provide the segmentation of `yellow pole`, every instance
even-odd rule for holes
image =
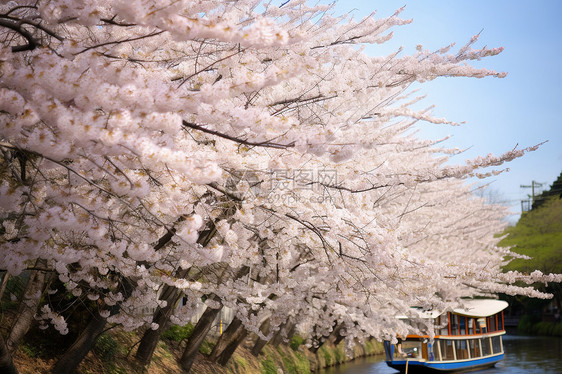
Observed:
[[[220,324],[220,335],[224,334],[223,333],[223,321],[221,317]]]
[[[408,374],[408,366],[409,362],[407,358],[406,363],[405,374]]]

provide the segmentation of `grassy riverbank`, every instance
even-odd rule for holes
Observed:
[[[364,344],[358,344],[346,356],[344,341],[337,346],[326,342],[315,354],[305,347],[301,338],[296,335],[289,344],[281,345],[277,348],[267,345],[259,356],[255,357],[250,353],[251,341],[239,347],[231,359],[225,367],[210,362],[205,358],[214,345],[214,341],[206,341],[201,347],[199,356],[190,373],[197,374],[276,374],[280,373],[291,374],[304,374],[313,373],[322,368],[337,365],[359,357],[383,353],[382,343],[370,340]],[[151,364],[146,368],[138,366],[133,358],[140,338],[137,334],[116,329],[107,332],[101,336],[96,345],[79,367],[78,374],[119,374],[138,373],[161,374],[179,374],[183,372],[177,361],[182,354],[186,337],[176,330],[165,334],[158,346]],[[21,374],[48,374],[56,359],[56,345],[48,344],[45,336],[35,336],[27,338],[14,355],[15,364]]]

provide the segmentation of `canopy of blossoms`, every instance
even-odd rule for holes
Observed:
[[[461,297],[501,292],[547,297],[531,288],[515,286],[514,282],[560,281],[557,275],[502,273],[501,267],[512,253],[496,246],[506,210],[476,197],[465,179],[503,172],[502,164],[537,148],[515,149],[498,156],[488,155],[453,166],[447,159],[460,151],[417,137],[413,128],[423,122],[456,125],[425,110],[414,110],[420,99],[410,85],[442,77],[502,77],[506,74],[470,66],[471,61],[500,53],[502,49],[473,49],[477,36],[462,48],[447,47],[433,52],[420,49],[412,55],[367,56],[364,45],[382,43],[393,36],[389,29],[409,22],[398,17],[354,19],[333,16],[330,6],[308,4],[302,0],[284,2],[236,1],[55,0],[49,1],[19,1],[0,4],[0,155],[2,159],[0,186],[0,268],[15,276],[28,269],[52,272],[75,297],[96,300],[96,313],[131,330],[153,322],[146,310],[163,304],[158,295],[164,284],[181,290],[190,301],[173,316],[174,323],[187,323],[202,295],[217,295],[223,305],[234,308],[248,329],[255,332],[266,314],[279,326],[287,316],[295,319],[302,328],[324,336],[336,322],[345,324],[348,337],[388,337],[405,328],[392,316],[407,313],[410,306],[444,309],[457,306]],[[46,304],[37,313],[65,333],[64,319]]]

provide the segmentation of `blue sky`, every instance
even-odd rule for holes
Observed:
[[[406,53],[412,53],[418,43],[433,51],[454,42],[460,48],[474,35],[482,31],[477,47],[505,47],[504,52],[497,56],[484,59],[477,65],[508,73],[507,78],[443,78],[421,85],[421,91],[429,96],[423,101],[426,106],[435,104],[434,115],[458,122],[467,122],[460,127],[426,124],[426,134],[436,138],[445,135],[453,135],[446,145],[470,149],[452,161],[461,164],[466,158],[493,153],[499,155],[517,146],[521,148],[548,141],[536,151],[506,165],[511,171],[487,179],[494,194],[518,214],[521,210],[520,200],[532,192],[519,186],[530,185],[531,181],[542,182],[547,189],[562,172],[562,21],[562,1],[552,0],[462,0],[448,1],[426,0],[341,0],[337,3],[335,14],[351,12],[357,19],[377,9],[377,16],[390,16],[397,8],[407,5],[400,17],[413,20],[412,24],[395,28],[393,39],[381,46],[368,47],[367,54],[384,55],[403,45]]]

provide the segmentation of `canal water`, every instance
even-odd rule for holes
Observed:
[[[506,335],[503,339],[505,355],[505,359],[498,363],[492,368],[476,371],[472,371],[473,374],[557,374],[562,373],[562,338],[552,337],[540,337],[528,336]],[[355,360],[348,364],[322,371],[321,374],[395,374],[399,372],[388,367],[384,361],[384,355]]]

